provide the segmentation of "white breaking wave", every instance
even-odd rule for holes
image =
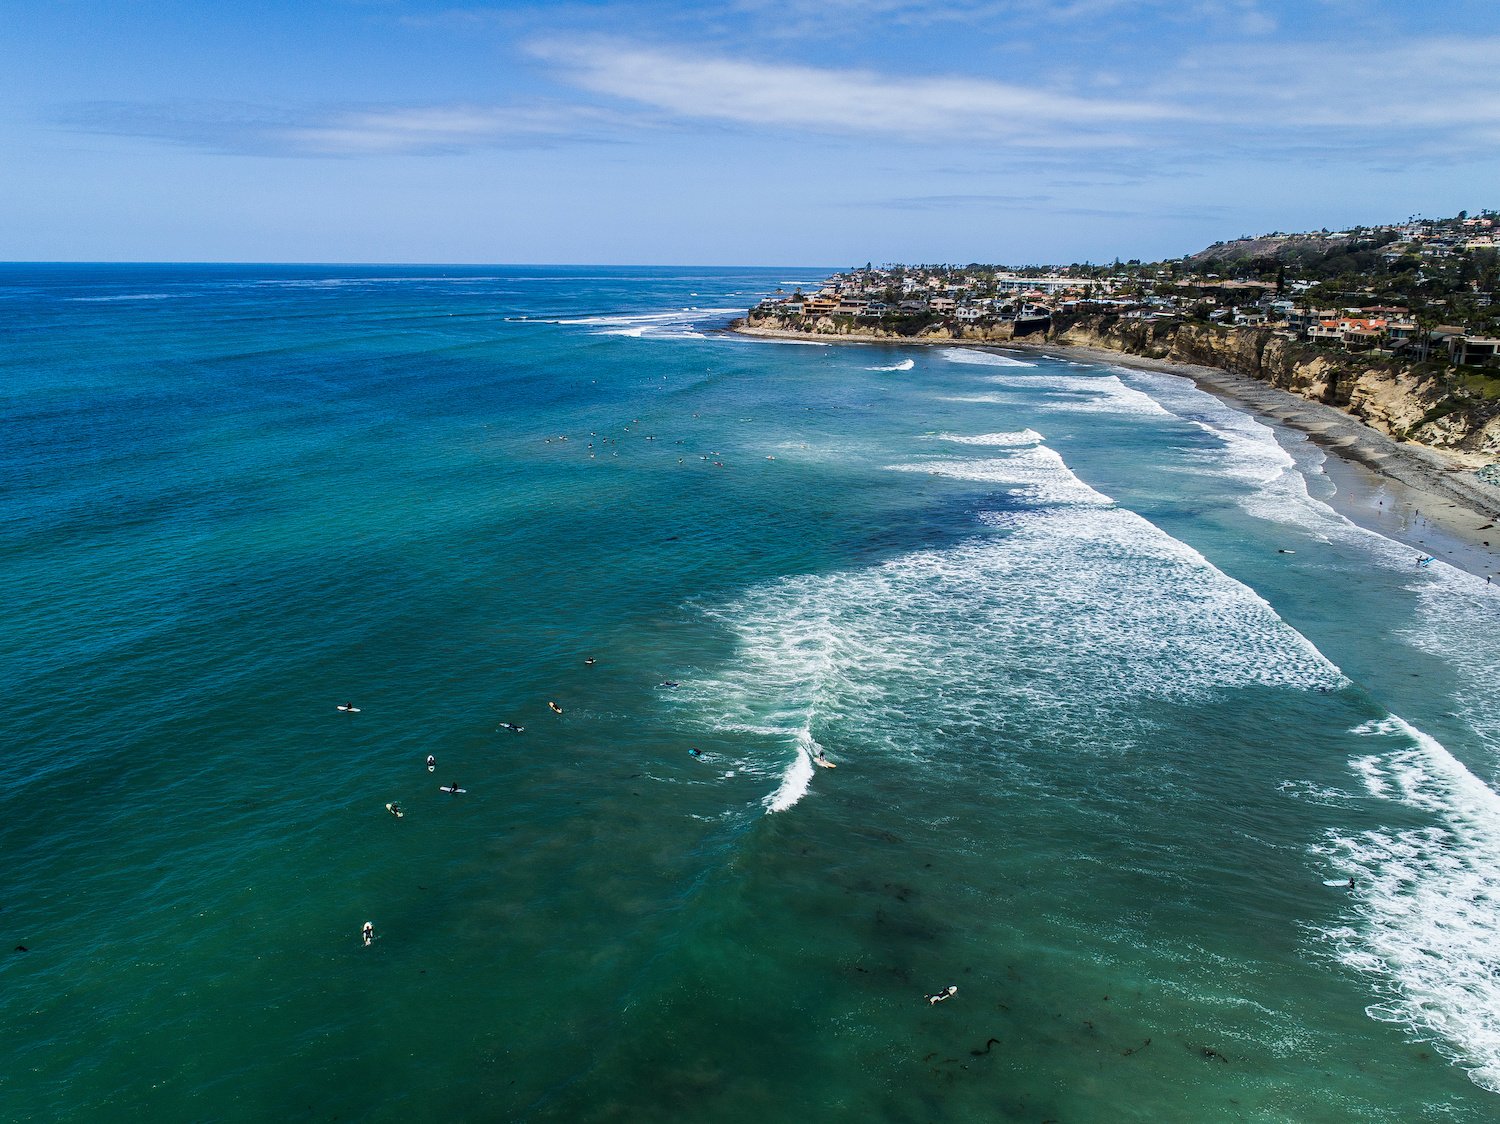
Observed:
[[[1034,363],[1019,360],[993,352],[973,350],[964,348],[943,348],[938,352],[941,357],[953,363],[987,366],[1022,367],[1026,368],[1035,367]]]
[[[1045,506],[983,517],[986,530],[950,550],[912,552],[870,569],[789,577],[751,588],[735,601],[706,610],[736,639],[737,654],[716,680],[704,681],[684,701],[720,729],[769,735],[789,751],[766,807],[780,811],[793,806],[811,786],[811,745],[901,756],[921,751],[902,736],[920,712],[926,729],[1001,731],[1023,712],[1029,725],[1051,726],[1060,734],[1087,729],[1098,746],[1129,746],[1139,733],[1122,698],[1201,699],[1236,687],[1334,688],[1346,682],[1341,673],[1252,590],[1213,567],[1202,555],[1078,480],[1054,450],[1038,445],[1000,457],[891,466],[893,470],[1010,484]]]
[[[1046,446],[1034,445],[1006,457],[971,460],[936,460],[931,462],[887,466],[891,471],[920,472],[956,479],[1013,486],[1017,493],[1033,504],[1111,506],[1113,501],[1087,485],[1068,469],[1059,454]]]
[[[1463,1066],[1477,1086],[1500,1093],[1500,797],[1433,738],[1393,716],[1358,728],[1354,733],[1396,743],[1391,749],[1350,762],[1371,796],[1427,812],[1435,821],[1428,826],[1378,829],[1351,834],[1332,832],[1317,850],[1343,875],[1357,878],[1352,898],[1359,924],[1323,930],[1342,964],[1368,975],[1381,999],[1366,1009],[1372,1018],[1404,1025]]]
[[[529,322],[569,326],[586,326],[598,328],[597,335],[636,338],[681,338],[704,339],[705,335],[697,329],[707,321],[716,321],[727,315],[742,313],[742,308],[690,308],[650,313],[626,314],[605,314],[573,318],[535,319]]]
[[[1500,796],[1437,740],[1394,715],[1354,732],[1393,747],[1348,762],[1369,798],[1418,810],[1433,819],[1428,826],[1331,833],[1315,850],[1345,876],[1355,876],[1354,923],[1323,931],[1342,963],[1367,975],[1381,998],[1367,1009],[1371,1017],[1404,1025],[1462,1065],[1479,1087],[1500,1091]],[[1130,372],[1127,377],[1146,388],[1175,414],[1216,437],[1221,446],[1196,456],[1205,470],[1251,486],[1239,502],[1248,513],[1357,551],[1401,580],[1416,598],[1415,624],[1400,635],[1414,646],[1439,658],[1460,678],[1452,706],[1493,759],[1500,758],[1500,715],[1494,707],[1495,632],[1493,591],[1479,578],[1438,561],[1420,570],[1413,568],[1413,549],[1357,525],[1308,493],[1306,480],[1268,425],[1206,393],[1179,376]]]
[[[776,791],[765,799],[764,803],[768,811],[772,813],[786,810],[799,802],[809,789],[814,771],[813,756],[818,751],[817,744],[813,739],[810,730],[804,729],[797,732],[797,755],[784,774],[780,785]]]
[[[1221,447],[1192,456],[1207,473],[1230,476],[1254,489],[1239,499],[1240,506],[1252,516],[1305,531],[1323,541],[1351,547],[1403,579],[1417,597],[1416,624],[1399,635],[1419,649],[1439,657],[1460,676],[1461,686],[1455,693],[1455,708],[1496,760],[1500,762],[1500,710],[1493,706],[1496,592],[1480,578],[1438,560],[1419,571],[1413,568],[1413,549],[1359,526],[1309,493],[1306,480],[1268,425],[1201,390],[1179,375],[1124,371],[1132,381],[1146,387],[1168,410],[1216,437]]]
[[[934,435],[933,439],[968,445],[1004,447],[1034,445],[1042,442],[1045,438],[1034,430],[1028,428],[1022,431],[972,435],[959,435],[946,433]]]
[[[1036,404],[1050,411],[1120,414],[1147,417],[1168,417],[1172,414],[1149,395],[1127,385],[1116,375],[1039,374],[1035,375],[1003,375],[990,377],[985,381],[1001,386],[1022,389],[1033,395],[1040,391],[1047,395]]]
[[[873,366],[865,368],[866,370],[880,372],[887,372],[908,371],[914,369],[915,363],[913,359],[909,358],[893,365],[885,366]]]

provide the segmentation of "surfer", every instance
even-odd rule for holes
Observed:
[[[1350,877],[1347,888],[1351,891],[1356,890],[1356,881],[1354,877]]]
[[[702,759],[703,755],[701,751],[695,747],[693,747],[688,750],[689,755],[695,759]]]
[[[435,769],[436,759],[434,755],[429,754],[426,759],[426,765],[429,771],[433,771]]]
[[[672,681],[664,681],[658,686],[670,688],[675,688],[679,686],[679,683]]]
[[[549,708],[555,713],[560,715],[563,713],[563,709],[554,701],[549,701],[548,704]]]
[[[956,986],[950,985],[945,989],[934,995],[924,996],[931,1006],[939,1002],[945,1001],[953,996],[958,990]]]
[[[398,802],[391,802],[386,805],[387,810],[396,818],[401,818],[405,815]]]
[[[497,729],[503,729],[518,733],[523,732],[524,727],[508,722],[502,722],[497,727]]]
[[[368,921],[363,924],[361,933],[363,944],[367,947],[372,944],[374,933],[373,923]]]
[[[585,659],[584,662],[585,666],[591,667],[595,665],[596,661],[594,657],[590,656]]]

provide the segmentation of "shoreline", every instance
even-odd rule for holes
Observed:
[[[1500,576],[1500,490],[1474,479],[1468,467],[1430,447],[1398,442],[1341,410],[1234,372],[1090,347],[1024,340],[1007,342],[950,338],[901,339],[853,334],[813,337],[808,333],[744,327],[729,330],[750,337],[902,347],[910,345],[991,349],[1015,354],[1052,355],[1090,363],[1182,376],[1208,393],[1277,427],[1300,433],[1327,454],[1321,471],[1334,492],[1323,500],[1352,523],[1480,577]]]

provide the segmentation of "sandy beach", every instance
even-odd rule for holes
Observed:
[[[1190,378],[1197,386],[1279,427],[1301,433],[1329,454],[1321,470],[1332,490],[1325,501],[1351,521],[1479,576],[1500,576],[1500,489],[1479,482],[1469,467],[1429,447],[1395,441],[1341,410],[1271,386],[1258,380],[1219,369],[1170,362],[1103,349],[1021,341],[1003,344],[955,339],[896,340],[871,336],[824,336],[818,342],[896,347],[934,345],[1053,355],[1079,361],[1173,374]],[[735,328],[740,335],[807,340],[808,334],[767,329]]]

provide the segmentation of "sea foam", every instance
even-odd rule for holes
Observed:
[[[941,357],[953,363],[984,366],[1017,367],[1034,368],[1036,364],[1012,358],[995,352],[974,350],[963,348],[943,348],[938,352]]]
[[[1427,813],[1432,821],[1424,826],[1379,828],[1356,833],[1332,832],[1317,849],[1339,873],[1355,876],[1354,923],[1320,931],[1343,965],[1367,975],[1379,999],[1366,1009],[1372,1018],[1401,1024],[1458,1062],[1478,1086],[1500,1093],[1500,976],[1495,955],[1500,946],[1500,796],[1480,781],[1438,741],[1394,715],[1355,730],[1389,748],[1350,762],[1372,796]]]
[[[734,601],[705,610],[735,638],[737,656],[690,701],[696,711],[718,728],[765,732],[786,747],[767,809],[792,808],[813,782],[806,758],[813,740],[867,754],[904,756],[917,751],[903,735],[914,711],[943,730],[1002,729],[1018,712],[1043,729],[1093,731],[1100,745],[1128,745],[1138,735],[1121,698],[1203,699],[1233,688],[1254,685],[1298,689],[1342,686],[1343,675],[1253,591],[1213,567],[1202,555],[1078,479],[1053,449],[1036,445],[983,459],[942,459],[890,466],[892,470],[1011,485],[1025,502],[1023,510],[985,515],[977,535],[947,550],[910,552],[868,569],[788,577],[753,587]]]

